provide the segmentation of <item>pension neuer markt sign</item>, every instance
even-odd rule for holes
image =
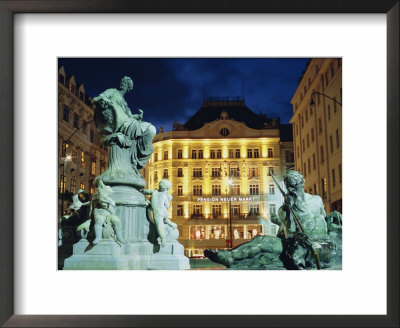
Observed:
[[[254,197],[208,197],[204,198],[202,197],[198,197],[197,200],[197,202],[225,202],[229,201],[236,202],[242,202],[240,201],[247,202],[252,202],[256,201],[256,198]]]

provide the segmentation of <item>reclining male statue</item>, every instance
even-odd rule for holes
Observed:
[[[336,251],[342,245],[337,245],[332,242],[327,226],[327,221],[331,222],[335,218],[337,232],[341,233],[341,214],[335,210],[327,216],[321,198],[317,195],[312,195],[304,192],[304,178],[300,173],[294,170],[290,170],[283,179],[287,190],[284,204],[279,208],[278,215],[271,215],[271,221],[279,226],[277,236],[258,236],[248,242],[226,251],[205,250],[204,254],[213,261],[234,269],[282,269],[297,270],[317,268],[329,268],[331,264],[340,262],[341,268],[341,259]]]

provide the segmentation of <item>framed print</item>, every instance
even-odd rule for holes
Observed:
[[[273,1],[269,2],[251,1],[191,2],[177,1],[163,2],[151,1],[100,1],[86,2],[56,1],[0,1],[1,41],[1,78],[2,148],[1,165],[3,218],[0,222],[1,276],[1,323],[5,326],[160,326],[172,324],[176,326],[367,326],[398,326],[398,170],[398,85],[399,1],[353,1],[342,3],[335,1]],[[341,58],[343,62],[343,97],[346,109],[343,114],[343,206],[344,219],[343,250],[343,269],[335,271],[250,271],[237,270],[181,271],[142,270],[100,271],[56,270],[57,255],[53,248],[57,241],[53,232],[57,227],[51,218],[55,211],[53,191],[58,183],[56,157],[57,113],[57,58],[78,58],[128,58],[250,58],[265,57]],[[107,65],[100,65],[97,73],[100,80]],[[221,128],[220,133],[224,137],[233,131]],[[201,229],[193,232],[194,239],[203,235]],[[196,73],[188,72],[188,76],[196,79]],[[104,80],[104,90],[112,86]],[[170,155],[160,152],[160,160]]]

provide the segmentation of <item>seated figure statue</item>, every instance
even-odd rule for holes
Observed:
[[[99,178],[106,184],[124,184],[131,185],[137,188],[143,188],[145,183],[139,172],[146,164],[154,149],[152,144],[152,140],[156,133],[155,127],[149,123],[142,121],[143,115],[143,111],[139,109],[139,114],[133,115],[124,98],[125,94],[133,89],[133,83],[131,78],[125,76],[121,80],[119,89],[111,88],[106,90],[92,100],[95,107],[94,121],[99,132],[102,137],[102,143],[110,148],[109,161],[107,169]]]
[[[312,195],[304,192],[304,178],[298,171],[290,170],[283,179],[287,190],[284,204],[279,208],[278,215],[271,215],[271,221],[279,226],[277,237],[271,236],[259,236],[231,250],[224,251],[206,250],[205,255],[214,261],[225,265],[230,268],[249,269],[255,268],[264,269],[279,269],[279,262],[285,269],[310,269],[318,267],[327,268],[334,259],[336,246],[331,239],[328,233],[326,221],[331,221],[332,214],[326,216],[322,200],[318,195]],[[341,224],[341,213],[334,211],[334,215]]]
[[[162,179],[159,183],[159,190],[149,190],[145,189],[141,190],[143,194],[147,195],[151,195],[151,198],[149,206],[149,210],[147,215],[151,223],[155,224],[158,236],[158,241],[160,246],[164,246],[166,237],[165,226],[166,225],[170,227],[177,232],[177,225],[169,219],[168,209],[170,206],[170,202],[172,199],[172,195],[168,193],[168,192],[171,187],[171,183],[166,179]]]

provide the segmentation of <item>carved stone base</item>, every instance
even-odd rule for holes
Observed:
[[[93,246],[86,240],[81,240],[73,246],[73,255],[65,260],[64,266],[64,270],[124,270],[129,269],[128,260],[121,252],[121,247],[114,241],[109,239],[105,239],[100,241],[97,245]]]
[[[156,239],[154,225],[149,222],[146,217],[146,204],[145,197],[134,188],[127,186],[114,186],[111,196],[116,203],[116,214],[120,218],[122,226],[122,233],[126,243],[121,246],[111,239],[103,239],[97,245],[93,246],[86,240],[81,240],[73,246],[73,255],[65,260],[64,269],[69,270],[171,270],[190,269],[189,259],[184,254],[184,247],[176,239],[178,235],[177,231],[166,226],[166,241],[163,247],[159,245]]]

